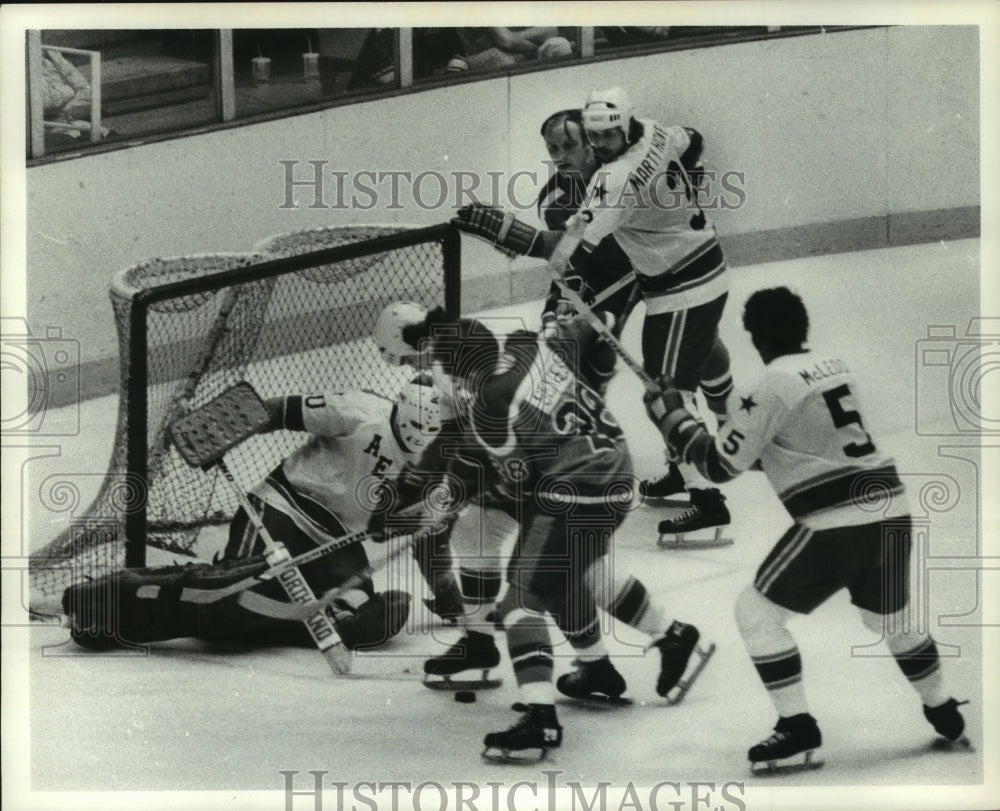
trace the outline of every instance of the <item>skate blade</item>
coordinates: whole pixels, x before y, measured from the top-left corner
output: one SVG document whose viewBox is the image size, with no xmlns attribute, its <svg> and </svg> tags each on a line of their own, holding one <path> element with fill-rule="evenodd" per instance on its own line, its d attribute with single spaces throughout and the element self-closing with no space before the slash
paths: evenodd
<svg viewBox="0 0 1000 811">
<path fill-rule="evenodd" d="M 632 706 L 635 702 L 630 698 L 619 696 L 611 696 L 600 694 L 593 694 L 585 697 L 567 696 L 565 695 L 558 700 L 560 704 L 572 706 L 591 707 L 601 709 L 605 709 L 618 708 Z"/>
<path fill-rule="evenodd" d="M 642 504 L 652 507 L 662 507 L 678 509 L 679 508 L 686 508 L 690 506 L 690 501 L 673 498 L 671 497 L 678 494 L 672 494 L 668 496 L 640 496 Z"/>
<path fill-rule="evenodd" d="M 757 776 L 769 776 L 795 773 L 814 770 L 819 768 L 825 763 L 815 755 L 817 750 L 811 749 L 783 759 L 776 759 L 751 763 L 751 772 Z"/>
<path fill-rule="evenodd" d="M 711 643 L 707 648 L 699 646 L 695 649 L 694 654 L 699 658 L 691 672 L 681 678 L 675 686 L 668 691 L 666 697 L 666 706 L 675 706 L 681 703 L 714 654 L 716 647 L 715 643 Z"/>
<path fill-rule="evenodd" d="M 733 538 L 723 537 L 723 526 L 716 526 L 712 538 L 689 538 L 685 532 L 661 532 L 657 541 L 657 546 L 662 549 L 676 550 L 693 549 L 707 549 L 733 545 Z"/>
<path fill-rule="evenodd" d="M 483 669 L 481 679 L 456 679 L 450 676 L 439 677 L 435 675 L 425 674 L 422 684 L 429 689 L 441 691 L 473 691 L 487 689 L 496 689 L 503 685 L 502 678 L 488 678 L 489 669 Z"/>
<path fill-rule="evenodd" d="M 502 764 L 527 764 L 540 762 L 545 759 L 548 751 L 547 747 L 534 747 L 521 750 L 513 750 L 495 747 L 486 746 L 481 754 L 482 759 L 490 762 Z"/>
</svg>

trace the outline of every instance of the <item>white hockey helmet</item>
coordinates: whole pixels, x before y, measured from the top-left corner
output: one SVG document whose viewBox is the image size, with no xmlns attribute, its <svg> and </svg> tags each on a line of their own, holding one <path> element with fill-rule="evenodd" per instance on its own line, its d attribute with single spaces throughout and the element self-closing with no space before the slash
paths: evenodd
<svg viewBox="0 0 1000 811">
<path fill-rule="evenodd" d="M 394 428 L 405 450 L 410 453 L 419 454 L 439 435 L 442 426 L 443 398 L 441 391 L 431 384 L 426 376 L 421 376 L 406 384 L 399 392 L 393 412 Z"/>
<path fill-rule="evenodd" d="M 616 128 L 621 128 L 627 139 L 633 114 L 632 104 L 626 91 L 618 85 L 604 90 L 594 90 L 589 94 L 582 114 L 583 118 L 584 128 L 591 131 L 601 131 Z"/>
<path fill-rule="evenodd" d="M 380 354 L 387 364 L 397 366 L 410 362 L 419 354 L 418 350 L 405 342 L 402 335 L 403 329 L 408 326 L 423 323 L 428 311 L 419 304 L 412 302 L 396 302 L 386 306 L 376 321 L 373 333 L 373 337 Z"/>
</svg>

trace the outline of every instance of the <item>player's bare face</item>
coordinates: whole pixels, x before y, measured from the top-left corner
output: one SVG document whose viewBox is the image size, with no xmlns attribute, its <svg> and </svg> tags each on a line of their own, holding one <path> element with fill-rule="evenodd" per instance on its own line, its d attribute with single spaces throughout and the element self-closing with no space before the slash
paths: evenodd
<svg viewBox="0 0 1000 811">
<path fill-rule="evenodd" d="M 614 160 L 626 151 L 627 145 L 624 132 L 620 128 L 616 127 L 611 129 L 601 130 L 587 130 L 586 135 L 596 155 L 604 164 Z"/>
<path fill-rule="evenodd" d="M 584 136 L 582 129 L 577 123 L 570 121 L 557 121 L 548 127 L 544 136 L 545 143 L 550 159 L 554 164 L 558 173 L 564 176 L 579 175 L 584 182 L 588 181 L 596 169 L 597 163 L 592 149 Z"/>
</svg>

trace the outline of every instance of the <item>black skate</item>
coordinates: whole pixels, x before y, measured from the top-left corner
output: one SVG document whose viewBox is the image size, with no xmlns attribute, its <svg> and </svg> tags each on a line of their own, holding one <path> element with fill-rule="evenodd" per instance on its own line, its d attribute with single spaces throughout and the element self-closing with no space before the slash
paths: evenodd
<svg viewBox="0 0 1000 811">
<path fill-rule="evenodd" d="M 532 704 L 514 703 L 511 708 L 524 714 L 514 726 L 505 731 L 489 733 L 485 736 L 482 757 L 487 760 L 502 763 L 528 763 L 542 760 L 549 749 L 559 747 L 562 739 L 562 728 L 558 722 L 554 705 L 548 704 Z"/>
<path fill-rule="evenodd" d="M 576 700 L 602 706 L 627 706 L 633 703 L 631 699 L 621 697 L 626 689 L 626 682 L 607 656 L 598 660 L 589 662 L 575 661 L 576 670 L 559 677 L 556 683 L 557 689 L 564 695 Z"/>
<path fill-rule="evenodd" d="M 706 548 L 729 545 L 733 543 L 732 539 L 722 537 L 722 528 L 729 525 L 731 517 L 725 503 L 725 497 L 717 488 L 701 489 L 693 488 L 689 491 L 690 503 L 675 502 L 667 506 L 685 507 L 678 516 L 662 520 L 658 527 L 659 534 L 658 546 L 667 549 Z M 714 527 L 714 534 L 712 538 L 698 539 L 685 539 L 686 533 Z M 673 539 L 664 538 L 667 535 L 674 535 Z"/>
<path fill-rule="evenodd" d="M 674 621 L 663 638 L 651 645 L 659 649 L 661 656 L 661 668 L 657 681 L 656 690 L 659 695 L 665 697 L 668 705 L 673 706 L 681 702 L 716 650 L 714 642 L 706 648 L 699 647 L 700 632 L 692 625 Z M 687 670 L 689 661 L 694 652 L 699 660 L 687 678 L 682 678 Z"/>
<path fill-rule="evenodd" d="M 815 758 L 815 751 L 822 744 L 822 736 L 814 718 L 808 712 L 788 717 L 780 717 L 770 737 L 750 748 L 748 754 L 752 771 L 756 774 L 770 774 L 819 768 L 823 762 Z"/>
<path fill-rule="evenodd" d="M 501 686 L 502 680 L 495 678 L 489 678 L 489 670 L 498 666 L 500 662 L 500 652 L 496 645 L 492 636 L 470 631 L 446 651 L 443 655 L 429 658 L 424 664 L 424 685 L 431 689 L 456 691 L 466 690 L 494 689 Z M 482 676 L 478 679 L 458 679 L 452 678 L 469 670 L 480 670 Z"/>
<path fill-rule="evenodd" d="M 955 698 L 950 698 L 943 704 L 936 707 L 929 707 L 924 705 L 923 710 L 925 717 L 932 725 L 937 733 L 950 742 L 972 748 L 968 737 L 964 734 L 965 720 L 957 708 L 970 702 L 966 701 L 958 702 Z"/>
<path fill-rule="evenodd" d="M 678 466 L 670 461 L 666 474 L 655 480 L 645 480 L 639 483 L 638 491 L 641 501 L 645 504 L 652 506 L 662 506 L 672 504 L 666 499 L 673 495 L 684 493 L 686 489 L 686 484 Z"/>
</svg>

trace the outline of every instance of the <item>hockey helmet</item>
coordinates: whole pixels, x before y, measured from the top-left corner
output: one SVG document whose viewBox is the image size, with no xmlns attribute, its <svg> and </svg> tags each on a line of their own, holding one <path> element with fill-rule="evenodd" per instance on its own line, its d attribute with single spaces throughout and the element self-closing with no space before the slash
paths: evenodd
<svg viewBox="0 0 1000 811">
<path fill-rule="evenodd" d="M 588 97 L 583 112 L 583 121 L 585 129 L 589 131 L 602 131 L 616 128 L 621 128 L 627 139 L 633 114 L 632 105 L 628 95 L 623 88 L 616 86 L 603 90 L 593 90 Z"/>
<path fill-rule="evenodd" d="M 427 447 L 440 432 L 442 425 L 443 397 L 441 391 L 429 383 L 424 375 L 404 385 L 398 394 L 393 414 L 394 427 L 398 437 L 407 452 L 419 454 Z"/>
<path fill-rule="evenodd" d="M 385 307 L 376 322 L 373 333 L 373 339 L 385 363 L 396 366 L 411 362 L 419 354 L 418 350 L 405 342 L 402 334 L 405 327 L 422 323 L 426 317 L 428 311 L 419 304 L 412 302 L 396 302 Z"/>
</svg>

